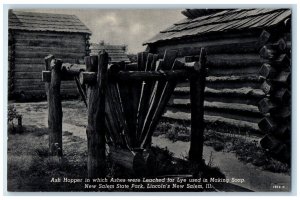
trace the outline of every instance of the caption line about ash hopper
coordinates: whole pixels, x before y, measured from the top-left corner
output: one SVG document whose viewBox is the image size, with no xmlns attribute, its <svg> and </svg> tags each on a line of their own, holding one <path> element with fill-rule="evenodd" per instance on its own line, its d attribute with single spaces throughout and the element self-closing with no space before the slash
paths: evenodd
<svg viewBox="0 0 300 200">
<path fill-rule="evenodd" d="M 245 179 L 239 178 L 208 178 L 210 179 L 202 178 L 178 178 L 180 177 L 172 178 L 130 178 L 126 179 L 120 178 L 95 178 L 91 179 L 87 178 L 81 179 L 74 179 L 65 177 L 59 178 L 61 177 L 52 177 L 50 182 L 54 184 L 57 183 L 78 184 L 82 184 L 84 189 L 208 189 L 213 188 L 213 183 L 245 183 Z"/>
</svg>

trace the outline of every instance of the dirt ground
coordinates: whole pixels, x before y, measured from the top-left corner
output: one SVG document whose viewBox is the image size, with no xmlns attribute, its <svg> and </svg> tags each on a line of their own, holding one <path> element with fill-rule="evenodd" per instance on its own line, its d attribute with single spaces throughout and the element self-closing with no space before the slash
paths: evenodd
<svg viewBox="0 0 300 200">
<path fill-rule="evenodd" d="M 30 184 L 26 180 L 28 168 L 32 167 L 34 162 L 36 174 L 31 178 L 34 179 L 43 176 L 50 177 L 58 161 L 54 158 L 50 159 L 46 159 L 47 151 L 47 106 L 46 102 L 23 103 L 16 103 L 10 102 L 9 105 L 14 105 L 18 113 L 23 115 L 23 124 L 26 130 L 23 134 L 14 134 L 8 135 L 8 187 L 16 186 L 20 189 L 26 191 L 26 187 L 34 187 L 37 191 L 43 190 L 45 186 Z M 286 169 L 285 165 L 275 162 L 276 168 L 282 170 L 272 170 L 276 172 L 271 172 L 266 168 L 256 165 L 250 162 L 245 162 L 245 159 L 240 159 L 236 152 L 228 151 L 228 148 L 216 149 L 214 145 L 210 145 L 211 140 L 207 140 L 204 149 L 204 158 L 207 164 L 217 167 L 224 173 L 227 178 L 246 179 L 242 184 L 238 182 L 235 184 L 255 191 L 290 191 L 290 170 Z M 68 154 L 68 161 L 61 166 L 65 169 L 76 163 L 75 168 L 78 176 L 85 176 L 86 144 L 86 138 L 85 129 L 87 121 L 86 109 L 82 101 L 64 101 L 63 105 L 63 143 L 64 154 Z M 177 157 L 186 158 L 189 146 L 189 141 L 172 141 L 164 135 L 154 136 L 152 141 L 153 145 L 168 149 Z M 279 190 L 273 189 L 276 184 L 285 186 Z M 27 144 L 35 143 L 31 146 Z M 32 154 L 37 155 L 32 158 Z M 246 141 L 252 141 L 251 138 Z M 19 180 L 23 180 L 22 184 Z"/>
</svg>

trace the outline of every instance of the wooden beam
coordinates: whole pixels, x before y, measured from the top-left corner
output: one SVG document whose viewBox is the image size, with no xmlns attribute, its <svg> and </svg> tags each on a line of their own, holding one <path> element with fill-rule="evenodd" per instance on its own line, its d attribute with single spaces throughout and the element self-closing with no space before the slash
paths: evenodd
<svg viewBox="0 0 300 200">
<path fill-rule="evenodd" d="M 187 70 L 174 70 L 170 71 L 124 71 L 119 71 L 115 78 L 121 81 L 153 81 L 162 80 L 166 81 L 171 80 L 184 80 L 189 77 L 190 73 L 189 74 Z"/>
<path fill-rule="evenodd" d="M 267 114 L 265 113 L 273 112 L 278 106 L 271 101 L 271 100 L 267 98 L 263 98 L 260 102 L 259 100 L 258 107 L 259 109 L 262 114 Z"/>
<path fill-rule="evenodd" d="M 115 163 L 124 167 L 131 172 L 131 173 L 136 175 L 137 176 L 144 176 L 146 175 L 148 170 L 143 156 L 142 152 L 135 152 L 125 149 L 116 148 L 111 146 L 109 148 L 110 155 L 112 159 Z"/>
<path fill-rule="evenodd" d="M 91 84 L 96 84 L 97 76 L 98 75 L 94 72 L 82 72 L 79 74 L 79 78 L 80 84 L 88 84 L 93 85 Z"/>
<path fill-rule="evenodd" d="M 280 89 L 275 91 L 273 95 L 271 95 L 271 98 L 275 99 L 273 100 L 281 104 L 290 104 L 290 101 L 291 95 L 288 89 L 286 88 L 282 88 Z"/>
<path fill-rule="evenodd" d="M 48 115 L 49 137 L 49 149 L 50 155 L 55 156 L 62 156 L 62 108 L 60 92 L 61 80 L 61 70 L 62 62 L 63 61 L 59 60 L 52 59 L 50 66 L 51 70 L 51 81 L 49 86 L 48 99 Z"/>
<path fill-rule="evenodd" d="M 276 73 L 276 71 L 270 64 L 264 63 L 261 67 L 259 71 L 259 74 L 264 77 L 267 78 L 271 78 L 275 77 Z"/>
<path fill-rule="evenodd" d="M 105 92 L 107 77 L 108 58 L 108 54 L 104 51 L 98 54 L 98 66 L 96 63 L 92 63 L 88 69 L 89 70 L 97 71 L 97 83 L 93 85 L 88 85 L 88 122 L 86 130 L 87 135 L 88 151 L 88 161 L 87 165 L 88 171 L 88 177 L 92 178 L 101 177 L 105 177 L 106 173 L 105 150 L 105 130 L 106 132 L 105 124 Z"/>
<path fill-rule="evenodd" d="M 278 127 L 277 125 L 272 118 L 268 117 L 266 117 L 262 119 L 258 124 L 259 127 L 262 131 L 263 132 L 267 133 L 272 132 Z"/>
<path fill-rule="evenodd" d="M 206 74 L 206 52 L 204 48 L 200 52 L 199 62 L 201 69 L 190 78 L 190 90 L 191 112 L 191 138 L 189 154 L 189 160 L 198 163 L 202 163 L 203 150 L 204 138 L 204 130 L 205 126 L 204 121 L 204 94 Z"/>
</svg>

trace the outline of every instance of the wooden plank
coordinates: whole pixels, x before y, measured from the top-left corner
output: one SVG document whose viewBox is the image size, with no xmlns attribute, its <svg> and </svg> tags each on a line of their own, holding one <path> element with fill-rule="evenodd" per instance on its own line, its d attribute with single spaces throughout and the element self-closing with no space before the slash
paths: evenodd
<svg viewBox="0 0 300 200">
<path fill-rule="evenodd" d="M 151 95 L 149 108 L 147 113 L 141 134 L 139 140 L 141 143 L 141 147 L 143 148 L 148 145 L 151 144 L 151 138 L 152 134 L 165 107 L 173 91 L 176 86 L 176 82 L 172 82 L 158 81 L 155 84 L 154 88 Z M 162 66 L 158 66 L 157 65 L 156 72 L 160 67 L 164 70 L 172 70 L 173 66 L 173 64 L 177 56 L 177 51 L 165 51 Z"/>
<path fill-rule="evenodd" d="M 151 87 L 153 83 L 153 81 L 150 82 L 150 83 L 144 79 L 141 80 L 145 80 L 142 83 L 141 93 L 139 103 L 137 111 L 137 118 L 136 135 L 140 135 L 142 131 L 143 124 L 146 116 L 149 103 L 151 96 Z M 145 62 L 145 67 L 144 69 L 145 73 L 150 73 L 152 61 L 153 61 L 153 54 L 149 53 L 147 56 L 147 60 Z"/>
</svg>

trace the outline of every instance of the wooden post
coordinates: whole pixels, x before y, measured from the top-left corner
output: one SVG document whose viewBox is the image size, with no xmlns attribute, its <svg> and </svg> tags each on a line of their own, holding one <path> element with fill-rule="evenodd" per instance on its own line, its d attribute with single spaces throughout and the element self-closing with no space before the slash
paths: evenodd
<svg viewBox="0 0 300 200">
<path fill-rule="evenodd" d="M 200 164 L 202 163 L 203 147 L 204 140 L 203 136 L 205 124 L 204 123 L 204 90 L 205 86 L 206 68 L 206 52 L 203 47 L 200 52 L 199 62 L 201 67 L 199 71 L 194 73 L 196 74 L 190 78 L 190 90 L 191 112 L 191 138 L 189 154 L 189 160 Z"/>
<path fill-rule="evenodd" d="M 95 62 L 90 62 L 92 65 L 86 68 L 91 71 L 97 70 L 97 83 L 88 85 L 88 89 L 87 93 L 88 99 L 88 123 L 86 131 L 87 135 L 88 151 L 88 161 L 87 165 L 88 171 L 88 177 L 92 178 L 95 177 L 103 177 L 106 175 L 105 150 L 105 92 L 107 76 L 108 58 L 108 54 L 104 51 L 99 53 L 98 58 L 98 67 Z"/>
<path fill-rule="evenodd" d="M 51 70 L 51 81 L 49 85 L 48 96 L 48 126 L 50 131 L 49 134 L 49 147 L 50 155 L 55 156 L 62 156 L 62 108 L 60 92 L 61 78 L 61 71 L 62 61 L 60 60 L 52 59 L 50 66 Z"/>
</svg>

